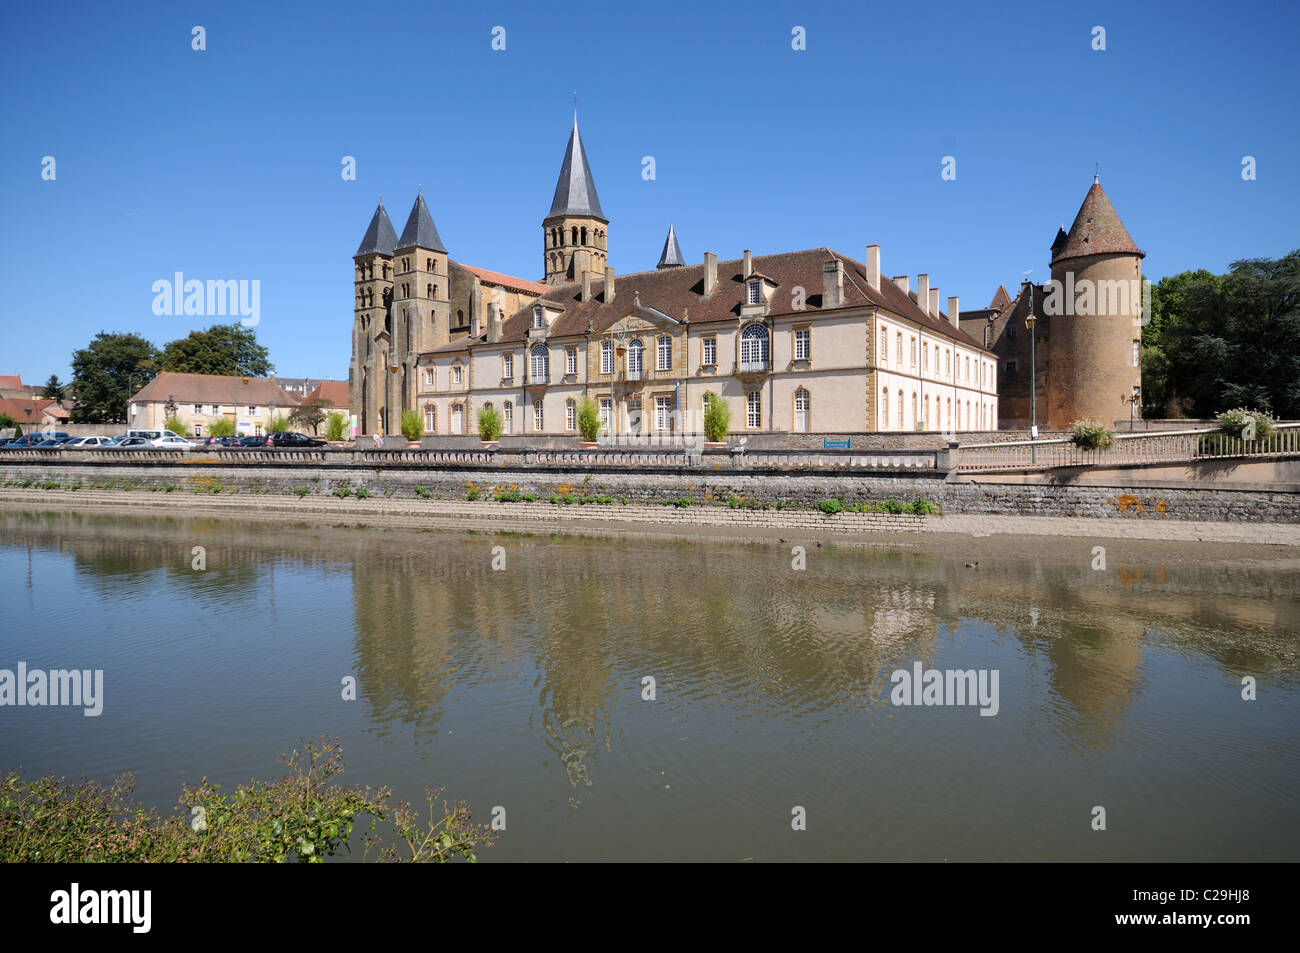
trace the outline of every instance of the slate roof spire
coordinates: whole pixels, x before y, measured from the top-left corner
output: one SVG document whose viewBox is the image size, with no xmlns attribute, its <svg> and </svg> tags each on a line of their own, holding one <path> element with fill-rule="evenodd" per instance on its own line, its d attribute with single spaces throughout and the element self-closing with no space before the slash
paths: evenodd
<svg viewBox="0 0 1300 953">
<path fill-rule="evenodd" d="M 660 269 L 675 267 L 681 267 L 686 265 L 675 232 L 674 226 L 670 223 L 670 227 L 660 259 L 656 267 Z"/>
<path fill-rule="evenodd" d="M 573 128 L 569 139 L 548 218 L 563 216 L 580 216 L 597 218 L 604 222 L 608 222 L 601 208 L 585 151 L 581 139 L 575 109 Z"/>
<path fill-rule="evenodd" d="M 382 197 L 354 257 L 371 254 L 379 254 L 391 257 L 396 247 L 397 237 L 382 201 Z"/>
<path fill-rule="evenodd" d="M 403 232 L 395 247 L 400 248 L 418 247 L 447 254 L 446 250 L 439 235 L 423 196 L 421 187 L 404 228 Z"/>
</svg>

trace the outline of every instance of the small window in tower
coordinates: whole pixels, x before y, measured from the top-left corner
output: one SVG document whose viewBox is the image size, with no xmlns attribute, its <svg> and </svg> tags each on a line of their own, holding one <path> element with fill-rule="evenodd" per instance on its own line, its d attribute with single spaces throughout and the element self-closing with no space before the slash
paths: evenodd
<svg viewBox="0 0 1300 953">
<path fill-rule="evenodd" d="M 578 243 L 578 234 L 579 236 L 578 228 L 575 226 L 571 228 L 571 232 L 572 244 L 577 245 Z"/>
<path fill-rule="evenodd" d="M 464 314 L 462 309 L 457 309 L 457 327 L 463 326 L 464 322 Z"/>
<path fill-rule="evenodd" d="M 434 290 L 435 286 L 431 283 L 428 283 L 426 290 L 426 296 L 430 298 L 434 297 Z"/>
<path fill-rule="evenodd" d="M 434 270 L 434 262 L 432 258 L 426 260 L 427 270 L 431 272 Z"/>
<path fill-rule="evenodd" d="M 588 242 L 587 228 L 585 226 L 580 229 L 581 243 L 582 245 L 586 245 Z"/>
<path fill-rule="evenodd" d="M 539 329 L 543 327 L 543 310 L 541 306 L 535 306 L 533 314 L 533 327 Z"/>
<path fill-rule="evenodd" d="M 1140 367 L 1140 340 L 1134 340 L 1132 343 L 1132 367 Z"/>
<path fill-rule="evenodd" d="M 760 287 L 760 283 L 757 279 L 748 283 L 748 304 L 759 304 L 761 300 Z"/>
</svg>

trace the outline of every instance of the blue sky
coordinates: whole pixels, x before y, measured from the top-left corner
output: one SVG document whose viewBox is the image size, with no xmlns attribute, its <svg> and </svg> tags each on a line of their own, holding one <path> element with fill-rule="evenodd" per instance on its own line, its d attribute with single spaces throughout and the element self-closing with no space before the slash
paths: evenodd
<svg viewBox="0 0 1300 953">
<path fill-rule="evenodd" d="M 0 370 L 34 382 L 69 374 L 70 353 L 102 330 L 139 332 L 159 345 L 216 319 L 153 315 L 153 282 L 172 277 L 261 281 L 260 338 L 282 376 L 346 377 L 352 316 L 352 256 L 381 193 L 399 233 L 421 184 L 444 242 L 455 260 L 538 280 L 542 235 L 578 91 L 581 129 L 609 226 L 610 261 L 620 274 L 653 268 L 671 219 L 688 262 L 826 245 L 861 259 L 865 243 L 880 243 L 887 274 L 929 272 L 943 295 L 960 294 L 963 307 L 984 307 L 998 284 L 1048 277 L 1048 247 L 1059 223 L 1069 226 L 1100 162 L 1102 184 L 1140 247 L 1151 279 L 1199 266 L 1222 272 L 1235 258 L 1282 255 L 1300 246 L 1300 125 L 1297 120 L 1299 9 L 1295 4 L 894 4 L 748 3 L 728 7 L 667 1 L 643 4 L 63 3 L 11 5 L 0 40 L 0 196 L 3 200 Z M 356 156 L 357 180 L 341 179 L 342 156 Z M 191 50 L 192 26 L 205 27 L 207 51 Z M 1256 157 L 1257 180 L 1242 180 L 1242 156 Z M 505 26 L 506 51 L 492 51 L 492 27 Z M 956 157 L 956 180 L 940 178 L 943 156 Z M 40 177 L 45 155 L 56 158 L 56 180 Z M 806 28 L 806 50 L 792 50 L 793 27 Z M 1096 25 L 1106 28 L 1106 51 L 1091 49 Z M 655 157 L 655 180 L 642 179 L 643 156 Z"/>
</svg>

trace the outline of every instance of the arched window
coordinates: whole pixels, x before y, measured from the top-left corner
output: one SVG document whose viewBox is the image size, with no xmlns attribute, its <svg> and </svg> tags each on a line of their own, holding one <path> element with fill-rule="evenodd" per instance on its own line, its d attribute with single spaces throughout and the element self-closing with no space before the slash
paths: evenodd
<svg viewBox="0 0 1300 953">
<path fill-rule="evenodd" d="M 576 403 L 574 399 L 570 398 L 566 400 L 565 409 L 565 430 L 571 432 L 576 430 Z"/>
<path fill-rule="evenodd" d="M 898 408 L 898 419 L 897 421 L 899 429 L 905 429 L 905 407 L 903 397 L 903 393 L 900 388 L 897 392 Z"/>
<path fill-rule="evenodd" d="M 911 407 L 914 429 L 919 420 L 917 411 L 918 409 L 918 401 L 917 394 L 912 391 L 911 398 Z"/>
<path fill-rule="evenodd" d="M 931 399 L 929 395 L 926 395 L 924 403 L 924 410 L 925 414 L 924 423 L 927 429 L 932 426 L 932 419 L 930 413 L 930 403 Z"/>
<path fill-rule="evenodd" d="M 458 402 L 452 405 L 451 410 L 451 424 L 450 433 L 458 435 L 464 433 L 464 405 Z"/>
<path fill-rule="evenodd" d="M 546 382 L 549 374 L 549 363 L 548 350 L 545 344 L 538 343 L 530 350 L 530 371 L 529 376 L 530 382 Z"/>
<path fill-rule="evenodd" d="M 437 407 L 435 403 L 427 403 L 425 409 L 425 419 L 424 428 L 427 433 L 437 433 Z"/>
<path fill-rule="evenodd" d="M 952 414 L 952 402 L 951 398 L 947 398 L 946 402 L 945 419 L 945 423 L 947 427 L 951 428 L 953 427 Z"/>
<path fill-rule="evenodd" d="M 543 401 L 539 399 L 534 401 L 533 406 L 533 425 L 534 432 L 543 432 L 544 428 L 544 412 Z"/>
<path fill-rule="evenodd" d="M 464 321 L 464 313 L 462 309 L 457 309 L 457 326 L 459 327 L 463 325 Z"/>
<path fill-rule="evenodd" d="M 748 392 L 746 396 L 747 412 L 747 426 L 751 429 L 757 429 L 761 427 L 761 393 L 757 390 L 753 390 Z"/>
<path fill-rule="evenodd" d="M 627 359 L 627 368 L 628 374 L 631 379 L 639 379 L 643 369 L 643 343 L 638 339 L 634 339 L 628 344 Z"/>
<path fill-rule="evenodd" d="M 581 244 L 585 246 L 588 244 L 588 238 L 587 229 L 584 225 L 580 230 Z"/>
<path fill-rule="evenodd" d="M 888 429 L 889 394 L 887 389 L 882 389 L 880 413 L 880 426 L 882 430 Z"/>
<path fill-rule="evenodd" d="M 804 433 L 809 432 L 810 419 L 810 396 L 807 390 L 801 387 L 796 390 L 794 397 L 794 428 L 796 432 Z"/>
<path fill-rule="evenodd" d="M 751 324 L 744 329 L 741 336 L 741 359 L 742 371 L 752 369 L 759 370 L 766 369 L 769 357 L 769 337 L 767 329 L 762 324 Z"/>
<path fill-rule="evenodd" d="M 503 433 L 511 433 L 513 430 L 513 402 L 506 400 L 503 405 Z"/>
<path fill-rule="evenodd" d="M 571 230 L 571 236 L 572 240 L 570 244 L 577 245 L 578 243 L 579 230 L 575 225 Z"/>
<path fill-rule="evenodd" d="M 434 271 L 434 261 L 431 257 L 426 260 L 426 270 L 431 272 Z"/>
</svg>

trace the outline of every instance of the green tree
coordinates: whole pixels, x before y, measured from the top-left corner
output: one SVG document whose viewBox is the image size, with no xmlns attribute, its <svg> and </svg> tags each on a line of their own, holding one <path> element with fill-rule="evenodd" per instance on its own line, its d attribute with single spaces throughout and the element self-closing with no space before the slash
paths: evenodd
<svg viewBox="0 0 1300 953">
<path fill-rule="evenodd" d="M 1237 406 L 1252 407 L 1282 418 L 1300 416 L 1300 250 L 1279 259 L 1247 259 L 1234 262 L 1227 274 L 1219 278 L 1203 272 L 1186 273 L 1161 282 L 1153 292 L 1152 344 L 1167 363 L 1161 384 L 1159 360 L 1154 354 L 1148 363 L 1153 372 L 1151 385 L 1158 399 L 1163 385 L 1166 409 L 1206 418 Z"/>
<path fill-rule="evenodd" d="M 128 400 L 157 375 L 159 368 L 157 362 L 159 352 L 153 344 L 138 334 L 100 332 L 86 348 L 74 351 L 72 358 L 73 382 L 76 386 L 77 402 L 72 411 L 72 421 L 79 423 L 126 423 Z"/>
<path fill-rule="evenodd" d="M 291 411 L 288 418 L 290 422 L 296 426 L 305 428 L 309 426 L 314 434 L 318 433 L 320 424 L 325 420 L 329 412 L 333 408 L 333 404 L 320 397 L 309 397 Z"/>
<path fill-rule="evenodd" d="M 233 437 L 235 434 L 235 424 L 230 418 L 222 417 L 211 422 L 208 426 L 208 432 L 209 436 L 218 437 Z"/>
<path fill-rule="evenodd" d="M 57 374 L 52 374 L 44 386 L 42 397 L 61 401 L 65 398 L 65 386 L 59 380 Z"/>
<path fill-rule="evenodd" d="M 0 413 L 0 430 L 18 427 L 17 421 L 9 415 L 7 414 Z M 15 433 L 14 436 L 20 436 L 20 433 Z"/>
<path fill-rule="evenodd" d="M 596 401 L 585 395 L 581 400 L 578 409 L 578 427 L 582 441 L 591 442 L 596 440 L 603 425 L 600 415 L 600 411 Z"/>
<path fill-rule="evenodd" d="M 329 441 L 342 441 L 344 438 L 345 429 L 347 421 L 343 413 L 336 411 L 330 413 L 326 420 L 326 436 Z"/>
<path fill-rule="evenodd" d="M 173 372 L 236 376 L 265 377 L 274 370 L 267 349 L 258 344 L 253 330 L 236 323 L 213 326 L 204 331 L 193 331 L 186 337 L 174 340 L 166 344 L 159 359 L 159 369 Z"/>
<path fill-rule="evenodd" d="M 505 425 L 500 411 L 493 404 L 486 404 L 478 412 L 477 419 L 479 434 L 482 441 L 496 441 L 500 436 Z"/>
<path fill-rule="evenodd" d="M 730 406 L 711 391 L 705 394 L 706 403 L 704 415 L 704 428 L 706 439 L 710 442 L 721 442 L 726 440 L 729 431 L 730 419 Z"/>
<path fill-rule="evenodd" d="M 290 431 L 290 425 L 288 419 L 283 415 L 277 415 L 270 421 L 269 430 L 272 433 L 281 433 Z"/>
<path fill-rule="evenodd" d="M 423 423 L 419 414 L 415 410 L 406 409 L 401 412 L 400 423 L 401 431 L 408 441 L 417 441 L 423 436 Z"/>
</svg>

